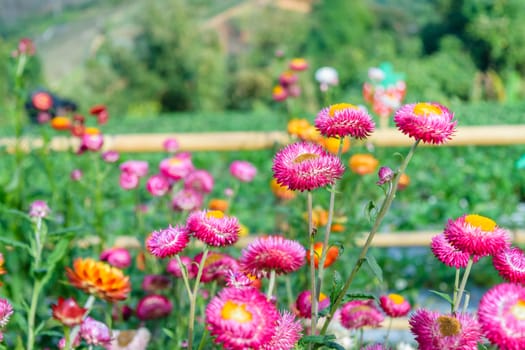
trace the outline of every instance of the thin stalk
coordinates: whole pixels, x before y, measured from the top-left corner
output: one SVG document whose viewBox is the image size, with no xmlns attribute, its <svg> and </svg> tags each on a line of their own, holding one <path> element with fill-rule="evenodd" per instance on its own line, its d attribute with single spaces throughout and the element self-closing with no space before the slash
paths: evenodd
<svg viewBox="0 0 525 350">
<path fill-rule="evenodd" d="M 315 254 L 314 245 L 315 239 L 313 231 L 313 202 L 312 193 L 308 190 L 307 197 L 308 223 L 308 234 L 310 242 L 310 247 L 309 251 L 310 257 L 310 268 L 311 290 L 311 298 L 312 302 L 311 311 L 311 335 L 315 335 L 315 332 L 317 320 L 317 299 L 314 297 L 317 295 L 316 290 L 315 267 Z M 308 347 L 311 348 L 311 343 Z"/>
<path fill-rule="evenodd" d="M 42 281 L 37 279 L 34 284 L 32 294 L 30 308 L 29 310 L 27 323 L 28 325 L 28 333 L 26 349 L 29 350 L 33 350 L 35 341 L 35 325 L 36 311 L 38 303 L 39 295 L 41 291 L 43 286 Z"/>
<path fill-rule="evenodd" d="M 454 285 L 453 294 L 453 300 L 451 306 L 451 312 L 453 312 L 454 305 L 455 305 L 457 301 L 458 293 L 460 278 L 460 269 L 458 268 L 456 268 Z"/>
<path fill-rule="evenodd" d="M 90 295 L 87 300 L 83 307 L 87 310 L 84 315 L 83 318 L 84 319 L 87 317 L 93 306 L 95 300 L 95 296 L 91 295 Z M 71 343 L 74 344 L 77 336 L 80 330 L 80 325 L 76 325 L 72 330 L 70 335 Z M 70 350 L 73 348 L 69 347 L 71 348 L 65 348 L 66 350 Z"/>
<path fill-rule="evenodd" d="M 395 196 L 400 177 L 404 172 L 414 153 L 420 141 L 418 139 L 412 146 L 399 168 L 396 175 L 393 180 L 390 188 L 385 199 L 382 204 L 373 226 L 353 268 L 343 288 L 337 296 L 334 302 L 330 307 L 330 311 L 324 323 L 321 334 L 325 334 L 329 324 L 333 318 L 335 310 L 337 310 L 350 286 L 365 260 L 367 252 L 370 247 L 374 237 L 378 230 L 391 205 Z"/>
<path fill-rule="evenodd" d="M 276 277 L 276 273 L 275 270 L 271 270 L 270 275 L 269 283 L 267 293 L 266 295 L 268 300 L 270 300 L 275 286 Z"/>
<path fill-rule="evenodd" d="M 384 340 L 384 345 L 387 346 L 388 346 L 388 342 L 390 333 L 391 331 L 393 320 L 393 318 L 391 317 L 389 317 L 389 321 L 387 331 Z"/>
<path fill-rule="evenodd" d="M 195 318 L 195 312 L 197 295 L 200 282 L 204 267 L 205 262 L 207 258 L 208 253 L 208 249 L 207 245 L 203 252 L 203 254 L 199 266 L 193 290 L 190 296 L 190 309 L 188 329 L 188 349 L 193 349 L 193 338 Z"/>
<path fill-rule="evenodd" d="M 64 326 L 64 334 L 65 344 L 64 348 L 66 349 L 70 349 L 71 344 L 70 339 L 71 328 L 67 326 Z"/>
<path fill-rule="evenodd" d="M 461 304 L 462 298 L 471 269 L 473 264 L 473 260 L 472 257 L 469 257 L 468 263 L 465 269 L 458 292 L 458 296 L 455 304 L 454 304 L 452 312 L 456 313 L 458 309 Z"/>
<path fill-rule="evenodd" d="M 209 332 L 207 328 L 205 328 L 200 342 L 198 348 L 198 350 L 202 350 L 203 349 L 207 339 Z"/>
</svg>

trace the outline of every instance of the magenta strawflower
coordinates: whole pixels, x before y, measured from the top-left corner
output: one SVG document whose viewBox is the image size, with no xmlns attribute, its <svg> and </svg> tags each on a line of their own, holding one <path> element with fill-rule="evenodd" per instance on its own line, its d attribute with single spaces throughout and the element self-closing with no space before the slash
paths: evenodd
<svg viewBox="0 0 525 350">
<path fill-rule="evenodd" d="M 245 248 L 244 248 L 239 262 L 242 271 L 258 277 L 265 277 L 269 275 L 270 271 L 274 271 L 278 274 L 286 274 L 297 270 L 305 264 L 305 256 L 306 252 L 303 246 L 297 241 L 285 239 L 281 236 L 269 236 L 256 239 Z"/>
<path fill-rule="evenodd" d="M 180 278 L 183 276 L 181 268 L 177 260 L 178 259 L 171 259 L 168 263 L 167 268 L 166 266 L 166 271 L 175 277 Z M 180 259 L 183 265 L 188 273 L 188 278 L 193 279 L 191 278 L 195 278 L 196 274 L 194 270 L 194 269 L 190 268 L 194 260 L 187 256 L 180 256 Z"/>
<path fill-rule="evenodd" d="M 311 318 L 312 306 L 311 290 L 305 290 L 299 294 L 296 300 L 295 307 L 299 317 L 304 318 Z M 319 312 L 329 307 L 330 303 L 330 299 L 328 296 L 321 292 L 319 296 L 318 307 Z"/>
<path fill-rule="evenodd" d="M 149 193 L 153 196 L 158 197 L 165 195 L 170 189 L 170 184 L 167 178 L 165 177 L 161 174 L 155 174 L 157 175 L 153 175 L 147 180 L 146 184 L 146 188 Z"/>
<path fill-rule="evenodd" d="M 466 267 L 471 256 L 470 254 L 459 250 L 452 246 L 447 239 L 443 233 L 437 235 L 432 238 L 430 247 L 432 251 L 436 258 L 444 264 L 450 267 L 453 267 L 457 269 Z M 475 256 L 474 261 L 480 260 L 478 256 Z"/>
<path fill-rule="evenodd" d="M 190 211 L 198 209 L 202 206 L 204 198 L 202 193 L 194 189 L 190 188 L 186 188 L 179 191 L 173 195 L 172 200 L 172 206 L 173 210 L 178 211 Z"/>
<path fill-rule="evenodd" d="M 252 286 L 253 280 L 248 277 L 249 276 L 244 273 L 239 271 L 229 270 L 226 276 L 226 283 L 227 287 L 240 288 L 251 288 Z"/>
<path fill-rule="evenodd" d="M 12 306 L 8 300 L 3 298 L 0 298 L 0 328 L 2 328 L 6 326 L 9 321 L 10 318 L 14 311 L 13 310 Z"/>
<path fill-rule="evenodd" d="M 484 334 L 489 341 L 500 349 L 513 350 L 518 350 L 525 349 L 525 286 L 516 284 L 504 283 L 493 287 L 483 295 L 478 308 L 478 319 Z"/>
<path fill-rule="evenodd" d="M 160 171 L 163 175 L 172 180 L 176 181 L 181 179 L 185 177 L 193 171 L 194 169 L 190 153 L 179 153 L 169 158 L 162 160 L 159 166 Z"/>
<path fill-rule="evenodd" d="M 139 184 L 140 178 L 134 173 L 124 171 L 120 173 L 119 182 L 120 187 L 125 190 L 129 190 L 137 188 Z"/>
<path fill-rule="evenodd" d="M 159 258 L 163 258 L 173 256 L 181 252 L 189 242 L 189 230 L 184 226 L 179 225 L 173 226 L 169 225 L 169 227 L 165 229 L 157 231 L 153 231 L 146 240 L 146 247 L 151 254 Z"/>
<path fill-rule="evenodd" d="M 456 127 L 457 121 L 453 121 L 454 114 L 441 104 L 429 102 L 431 103 L 426 103 L 406 104 L 395 112 L 394 121 L 398 129 L 403 133 L 417 140 L 420 140 L 425 143 L 440 144 L 444 143 L 451 139 Z"/>
<path fill-rule="evenodd" d="M 295 345 L 301 337 L 302 330 L 302 326 L 300 322 L 296 320 L 294 315 L 286 311 L 285 311 L 280 314 L 280 317 L 277 321 L 275 327 L 275 332 L 270 341 L 262 346 L 260 349 L 263 350 L 289 350 L 294 349 Z"/>
<path fill-rule="evenodd" d="M 162 295 L 153 294 L 143 297 L 138 303 L 136 309 L 136 313 L 137 317 L 141 320 L 149 320 L 163 318 L 168 316 L 172 312 L 173 306 L 170 300 L 166 297 Z"/>
<path fill-rule="evenodd" d="M 100 261 L 107 261 L 111 265 L 121 269 L 128 268 L 131 264 L 131 259 L 132 261 L 131 255 L 127 249 L 123 248 L 115 247 L 116 248 L 105 249 L 100 255 Z"/>
<path fill-rule="evenodd" d="M 332 184 L 343 175 L 344 167 L 338 157 L 329 153 L 321 146 L 317 144 L 305 142 L 298 142 L 286 146 L 275 155 L 272 168 L 274 177 L 280 185 L 286 186 L 291 190 L 300 190 L 298 191 L 312 190 Z"/>
<path fill-rule="evenodd" d="M 222 212 L 217 210 L 203 210 L 191 213 L 187 220 L 187 227 L 193 236 L 210 246 L 220 247 L 234 244 L 238 240 L 240 231 L 240 225 L 236 217 L 226 215 Z"/>
<path fill-rule="evenodd" d="M 229 168 L 231 175 L 241 181 L 246 182 L 251 182 L 257 174 L 257 169 L 252 163 L 245 161 L 236 160 L 231 163 Z"/>
<path fill-rule="evenodd" d="M 411 315 L 409 320 L 410 330 L 414 334 L 420 350 L 426 350 L 445 349 L 454 350 L 477 349 L 477 345 L 481 338 L 481 332 L 480 327 L 477 321 L 472 315 L 465 313 L 458 313 L 454 315 L 449 314 L 443 315 L 437 312 L 431 311 L 424 309 L 419 309 Z"/>
<path fill-rule="evenodd" d="M 114 163 L 118 161 L 120 157 L 120 156 L 119 152 L 110 150 L 108 151 L 106 151 L 101 154 L 102 159 L 107 163 Z"/>
<path fill-rule="evenodd" d="M 215 297 L 211 300 L 206 309 L 206 321 L 208 328 L 216 343 L 222 344 L 224 348 L 235 350 L 254 348 L 259 349 L 266 343 L 270 341 L 275 333 L 275 325 L 279 318 L 279 313 L 273 303 L 257 290 L 253 288 L 225 288 Z"/>
<path fill-rule="evenodd" d="M 184 178 L 184 188 L 188 189 L 192 189 L 199 192 L 204 193 L 209 193 L 212 191 L 214 184 L 214 179 L 212 175 L 208 171 L 204 170 L 194 170 Z"/>
<path fill-rule="evenodd" d="M 358 329 L 364 327 L 379 327 L 384 318 L 383 314 L 379 311 L 372 300 L 353 300 L 343 305 L 340 312 L 340 319 L 343 326 L 348 329 Z"/>
<path fill-rule="evenodd" d="M 509 282 L 521 284 L 525 284 L 525 256 L 524 251 L 517 247 L 512 247 L 501 251 L 493 256 L 493 264 L 495 268 L 498 272 L 500 276 Z"/>
<path fill-rule="evenodd" d="M 395 174 L 391 168 L 384 166 L 379 169 L 378 174 L 378 181 L 375 183 L 378 185 L 382 185 L 386 183 L 388 183 L 392 181 L 395 175 Z"/>
<path fill-rule="evenodd" d="M 153 274 L 144 276 L 141 286 L 142 290 L 147 293 L 157 293 L 160 291 L 170 289 L 172 286 L 171 280 L 168 276 Z"/>
<path fill-rule="evenodd" d="M 322 135 L 329 137 L 341 137 L 350 136 L 360 140 L 368 137 L 373 132 L 375 125 L 370 115 L 362 109 L 354 105 L 346 103 L 340 103 L 332 105 L 321 110 L 317 115 L 315 121 L 315 125 Z"/>
<path fill-rule="evenodd" d="M 169 153 L 176 153 L 180 147 L 178 141 L 174 138 L 168 138 L 164 140 L 163 145 L 164 150 Z"/>
<path fill-rule="evenodd" d="M 80 335 L 85 342 L 90 345 L 105 346 L 111 342 L 111 332 L 107 326 L 103 323 L 95 320 L 89 317 L 87 317 L 83 322 L 80 328 Z"/>
<path fill-rule="evenodd" d="M 140 178 L 146 176 L 148 172 L 149 166 L 148 167 L 148 162 L 144 161 L 133 160 L 129 160 L 120 164 L 120 170 L 123 172 L 130 173 L 135 175 Z"/>
<path fill-rule="evenodd" d="M 222 253 L 210 251 L 205 261 L 201 279 L 201 282 L 206 283 L 216 281 L 221 282 L 225 282 L 232 270 L 233 271 L 239 271 L 239 265 L 237 260 L 229 255 Z M 203 253 L 201 252 L 194 257 L 194 264 L 191 265 L 191 273 L 196 276 L 197 275 L 198 267 L 202 260 Z"/>
<path fill-rule="evenodd" d="M 489 255 L 493 255 L 501 251 L 510 247 L 511 238 L 509 232 L 502 228 L 498 227 L 494 221 L 486 217 L 475 214 L 464 215 L 455 220 L 449 220 L 444 231 L 445 236 L 452 246 L 465 253 L 482 256 Z"/>
<path fill-rule="evenodd" d="M 83 172 L 79 169 L 75 169 L 71 171 L 70 176 L 71 180 L 75 181 L 79 181 L 81 180 L 83 176 Z"/>
<path fill-rule="evenodd" d="M 104 139 L 102 134 L 98 133 L 85 133 L 82 135 L 80 147 L 77 153 L 81 153 L 85 151 L 90 151 L 94 152 L 99 151 L 102 147 L 104 143 Z"/>
<path fill-rule="evenodd" d="M 382 295 L 379 299 L 379 303 L 383 311 L 389 316 L 394 318 L 401 317 L 407 315 L 411 307 L 407 300 L 402 297 L 401 295 L 397 294 L 391 294 L 387 295 Z"/>
</svg>

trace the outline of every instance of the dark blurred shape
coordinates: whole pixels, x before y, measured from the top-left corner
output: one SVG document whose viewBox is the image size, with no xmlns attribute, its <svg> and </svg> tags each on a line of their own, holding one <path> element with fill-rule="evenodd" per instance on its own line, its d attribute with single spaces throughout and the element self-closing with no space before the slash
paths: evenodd
<svg viewBox="0 0 525 350">
<path fill-rule="evenodd" d="M 56 116 L 67 116 L 77 111 L 78 107 L 74 101 L 66 98 L 63 98 L 49 91 L 43 89 L 39 89 L 31 92 L 25 104 L 25 108 L 31 123 L 39 124 L 44 123 Z"/>
</svg>

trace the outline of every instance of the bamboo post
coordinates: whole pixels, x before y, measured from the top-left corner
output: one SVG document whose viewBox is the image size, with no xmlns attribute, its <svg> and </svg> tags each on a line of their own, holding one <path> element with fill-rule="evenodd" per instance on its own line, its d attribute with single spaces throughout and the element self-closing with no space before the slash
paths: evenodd
<svg viewBox="0 0 525 350">
<path fill-rule="evenodd" d="M 121 152 L 139 153 L 144 152 L 163 152 L 162 142 L 169 137 L 177 139 L 183 151 L 223 151 L 246 150 L 259 150 L 271 148 L 277 144 L 286 144 L 291 141 L 285 132 L 278 131 L 260 132 L 239 131 L 235 132 L 178 133 L 138 134 L 105 135 L 104 149 L 109 149 Z M 525 144 L 525 125 L 495 125 L 493 126 L 479 126 L 459 127 L 452 140 L 446 143 L 446 146 L 460 146 L 475 145 L 480 146 Z M 393 146 L 400 147 L 409 146 L 413 143 L 412 139 L 393 128 L 377 129 L 366 141 L 380 147 L 388 147 Z M 70 137 L 56 136 L 50 141 L 50 149 L 57 151 L 66 151 L 78 147 L 78 139 Z M 20 147 L 27 152 L 43 145 L 42 139 L 38 137 L 23 137 Z M 9 137 L 0 139 L 0 147 L 6 147 L 7 151 L 13 152 L 15 140 Z M 423 144 L 420 146 L 432 146 Z"/>
</svg>

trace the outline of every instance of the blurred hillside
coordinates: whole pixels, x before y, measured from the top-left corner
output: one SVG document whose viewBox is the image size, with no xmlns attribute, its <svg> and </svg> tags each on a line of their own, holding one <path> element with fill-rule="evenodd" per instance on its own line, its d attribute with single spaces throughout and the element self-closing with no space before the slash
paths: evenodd
<svg viewBox="0 0 525 350">
<path fill-rule="evenodd" d="M 272 104 L 270 92 L 292 57 L 306 57 L 311 66 L 302 79 L 302 100 L 314 105 L 321 102 L 313 76 L 315 69 L 322 66 L 333 66 L 338 70 L 340 85 L 334 93 L 338 99 L 359 100 L 368 68 L 390 61 L 396 71 L 405 73 L 408 87 L 407 100 L 436 100 L 444 103 L 492 100 L 511 103 L 525 97 L 525 27 L 520 25 L 521 18 L 525 18 L 525 2 L 520 0 L 428 0 L 415 2 L 411 0 L 193 0 L 111 0 L 31 1 L 0 0 L 1 6 L 21 21 L 11 21 L 7 31 L 0 26 L 0 34 L 10 42 L 24 35 L 33 38 L 37 44 L 44 80 L 51 88 L 89 102 L 110 102 L 125 113 L 146 107 L 147 112 L 270 108 Z"/>
</svg>

